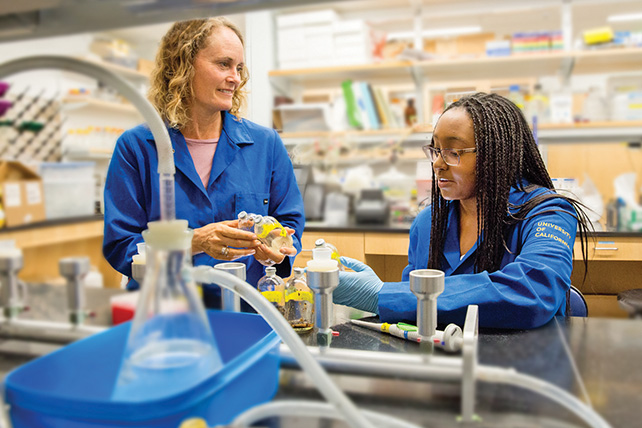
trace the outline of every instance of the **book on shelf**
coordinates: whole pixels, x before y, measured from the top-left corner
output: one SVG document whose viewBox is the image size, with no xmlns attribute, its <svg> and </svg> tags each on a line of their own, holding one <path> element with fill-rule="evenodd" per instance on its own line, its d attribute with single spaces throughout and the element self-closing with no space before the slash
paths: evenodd
<svg viewBox="0 0 642 428">
<path fill-rule="evenodd" d="M 374 99 L 372 95 L 372 90 L 370 85 L 366 82 L 359 82 L 360 87 L 364 103 L 364 107 L 366 111 L 370 125 L 370 129 L 377 130 L 381 128 L 381 123 L 378 114 Z"/>
<path fill-rule="evenodd" d="M 341 84 L 346 106 L 346 112 L 348 120 L 349 125 L 354 128 L 358 129 L 362 129 L 363 127 L 360 110 L 357 104 L 357 101 L 354 92 L 352 88 L 352 81 L 346 80 Z"/>
</svg>

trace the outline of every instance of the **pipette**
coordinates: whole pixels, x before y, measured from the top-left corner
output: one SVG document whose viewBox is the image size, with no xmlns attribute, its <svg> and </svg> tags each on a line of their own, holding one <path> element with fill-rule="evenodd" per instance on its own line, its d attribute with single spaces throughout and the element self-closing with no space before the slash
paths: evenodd
<svg viewBox="0 0 642 428">
<path fill-rule="evenodd" d="M 403 323 L 392 324 L 386 323 L 374 323 L 357 320 L 351 320 L 352 323 L 369 329 L 387 333 L 397 337 L 415 342 L 421 342 L 421 338 L 418 332 L 418 328 L 412 325 Z M 444 331 L 436 330 L 432 339 L 435 346 L 442 349 L 447 352 L 457 352 L 461 350 L 462 344 L 462 332 L 460 327 L 454 324 L 449 324 Z"/>
</svg>

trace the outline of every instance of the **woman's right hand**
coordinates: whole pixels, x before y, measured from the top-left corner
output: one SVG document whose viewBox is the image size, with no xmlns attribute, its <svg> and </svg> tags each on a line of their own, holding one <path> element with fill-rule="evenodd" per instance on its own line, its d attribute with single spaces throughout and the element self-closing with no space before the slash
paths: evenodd
<svg viewBox="0 0 642 428">
<path fill-rule="evenodd" d="M 238 220 L 224 221 L 209 224 L 200 228 L 195 229 L 192 244 L 192 254 L 204 252 L 214 258 L 220 260 L 232 261 L 247 256 L 255 254 L 255 247 L 259 246 L 260 242 L 254 233 L 238 229 Z"/>
</svg>

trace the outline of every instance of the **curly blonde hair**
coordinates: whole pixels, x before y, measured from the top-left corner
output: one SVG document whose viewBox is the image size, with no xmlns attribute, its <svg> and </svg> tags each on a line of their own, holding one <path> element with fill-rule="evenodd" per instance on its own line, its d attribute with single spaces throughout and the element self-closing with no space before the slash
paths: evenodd
<svg viewBox="0 0 642 428">
<path fill-rule="evenodd" d="M 244 47 L 244 42 L 241 32 L 231 21 L 223 17 L 181 21 L 174 23 L 162 39 L 156 56 L 154 69 L 151 74 L 151 81 L 148 98 L 166 123 L 173 128 L 180 129 L 186 126 L 190 121 L 190 105 L 193 95 L 192 81 L 194 74 L 194 62 L 198 52 L 206 46 L 208 38 L 214 29 L 225 27 L 230 28 L 239 38 Z M 232 100 L 232 107 L 228 112 L 238 117 L 246 101 L 246 93 L 243 89 L 249 78 L 247 68 L 243 67 L 240 74 L 241 82 L 234 94 Z"/>
</svg>

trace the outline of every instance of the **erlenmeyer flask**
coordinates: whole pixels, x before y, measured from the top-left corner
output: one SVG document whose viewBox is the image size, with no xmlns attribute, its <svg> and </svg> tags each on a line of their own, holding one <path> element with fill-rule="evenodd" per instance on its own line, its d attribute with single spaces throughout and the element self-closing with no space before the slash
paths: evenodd
<svg viewBox="0 0 642 428">
<path fill-rule="evenodd" d="M 146 244 L 146 272 L 139 299 L 112 399 L 118 401 L 145 401 L 174 395 L 195 386 L 218 371 L 223 365 L 213 333 L 195 285 L 190 276 L 192 231 L 185 220 L 148 222 L 148 229 L 142 234 Z"/>
</svg>

